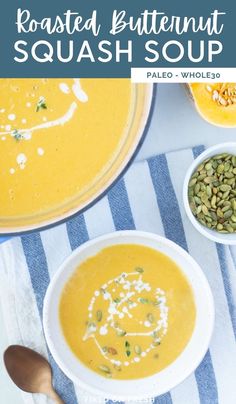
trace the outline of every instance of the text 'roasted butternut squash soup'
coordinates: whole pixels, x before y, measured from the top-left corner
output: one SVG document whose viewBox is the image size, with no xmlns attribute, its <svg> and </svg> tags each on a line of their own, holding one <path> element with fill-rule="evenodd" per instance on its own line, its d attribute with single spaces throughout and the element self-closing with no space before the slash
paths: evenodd
<svg viewBox="0 0 236 404">
<path fill-rule="evenodd" d="M 111 377 L 115 379 L 134 379 L 149 376 L 162 370 L 176 359 L 184 349 L 191 337 L 195 325 L 196 309 L 192 289 L 179 267 L 167 256 L 153 249 L 139 245 L 122 244 L 109 247 L 83 262 L 76 270 L 65 286 L 62 292 L 59 309 L 60 321 L 64 336 L 69 346 L 78 359 L 91 369 L 106 377 Z"/>
<path fill-rule="evenodd" d="M 144 85 L 132 85 L 129 79 L 0 79 L 0 154 L 1 158 L 0 177 L 0 226 L 8 227 L 39 222 L 52 218 L 78 206 L 97 194 L 115 172 L 125 157 L 137 133 L 145 95 Z M 132 131 L 129 125 L 132 119 Z"/>
</svg>

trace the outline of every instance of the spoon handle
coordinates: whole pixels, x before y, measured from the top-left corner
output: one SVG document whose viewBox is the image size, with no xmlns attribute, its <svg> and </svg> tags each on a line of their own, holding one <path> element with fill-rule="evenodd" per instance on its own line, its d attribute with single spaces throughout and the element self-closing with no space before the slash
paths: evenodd
<svg viewBox="0 0 236 404">
<path fill-rule="evenodd" d="M 55 391 L 54 389 L 51 389 L 49 393 L 47 394 L 49 395 L 51 399 L 53 399 L 56 404 L 65 404 L 59 396 Z"/>
</svg>

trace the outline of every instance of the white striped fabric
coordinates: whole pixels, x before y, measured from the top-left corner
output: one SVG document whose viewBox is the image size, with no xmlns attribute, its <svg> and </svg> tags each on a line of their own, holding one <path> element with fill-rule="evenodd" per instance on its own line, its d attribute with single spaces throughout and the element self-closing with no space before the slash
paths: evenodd
<svg viewBox="0 0 236 404">
<path fill-rule="evenodd" d="M 104 198 L 82 215 L 52 229 L 12 239 L 0 245 L 0 266 L 1 272 L 0 295 L 4 302 L 5 322 L 10 343 L 19 343 L 32 347 L 45 355 L 51 363 L 54 373 L 55 385 L 66 404 L 103 403 L 110 400 L 102 400 L 77 389 L 60 371 L 47 350 L 42 330 L 42 314 L 43 300 L 49 281 L 63 260 L 78 246 L 87 240 L 108 232 L 124 229 L 136 229 L 154 232 L 165 236 L 176 242 L 188 251 L 201 266 L 207 277 L 213 292 L 216 308 L 216 324 L 210 348 L 201 364 L 192 375 L 180 385 L 164 395 L 153 399 L 154 404 L 236 404 L 235 378 L 236 372 L 236 346 L 235 342 L 236 330 L 236 249 L 218 245 L 203 238 L 193 227 L 186 217 L 182 202 L 182 187 L 185 172 L 193 159 L 203 148 L 200 147 L 153 157 L 149 160 L 133 164 L 123 179 L 116 183 Z M 43 404 L 47 402 L 45 398 L 25 394 L 24 398 L 27 403 Z M 149 404 L 152 400 L 144 401 Z"/>
</svg>

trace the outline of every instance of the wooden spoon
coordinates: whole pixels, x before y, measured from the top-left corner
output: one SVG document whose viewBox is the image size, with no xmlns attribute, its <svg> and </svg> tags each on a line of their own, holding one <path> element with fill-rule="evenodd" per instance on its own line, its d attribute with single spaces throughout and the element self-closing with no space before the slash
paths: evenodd
<svg viewBox="0 0 236 404">
<path fill-rule="evenodd" d="M 23 391 L 31 393 L 41 393 L 48 396 L 58 404 L 65 404 L 63 402 L 55 391 L 52 385 L 52 370 L 47 360 L 38 353 L 26 347 L 18 345 L 10 345 L 4 353 L 4 362 L 9 375 L 15 384 Z"/>
</svg>

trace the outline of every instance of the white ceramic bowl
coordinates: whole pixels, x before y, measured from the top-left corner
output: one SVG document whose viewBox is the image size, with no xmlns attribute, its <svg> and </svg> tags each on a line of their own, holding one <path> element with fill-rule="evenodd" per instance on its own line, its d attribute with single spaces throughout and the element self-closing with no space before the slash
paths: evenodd
<svg viewBox="0 0 236 404">
<path fill-rule="evenodd" d="M 215 230 L 212 230 L 202 225 L 195 217 L 192 213 L 189 205 L 188 196 L 188 187 L 189 181 L 192 175 L 199 165 L 200 164 L 209 157 L 225 152 L 231 154 L 236 155 L 236 142 L 231 142 L 227 143 L 221 143 L 209 148 L 199 155 L 193 162 L 189 168 L 186 174 L 184 182 L 183 191 L 183 198 L 185 210 L 189 219 L 193 225 L 200 233 L 206 237 L 211 240 L 222 244 L 231 245 L 236 245 L 236 233 L 230 234 L 224 234 L 220 233 Z"/>
<path fill-rule="evenodd" d="M 68 377 L 81 388 L 93 394 L 115 400 L 127 400 L 131 399 L 138 400 L 163 394 L 181 382 L 193 372 L 203 358 L 208 348 L 214 324 L 214 307 L 212 295 L 207 281 L 201 269 L 191 256 L 181 248 L 169 240 L 150 233 L 135 231 L 122 231 L 103 236 L 88 242 L 79 247 L 61 266 L 52 280 L 46 294 L 43 313 L 43 322 L 46 339 L 50 350 L 56 362 Z M 96 254 L 105 247 L 118 244 L 139 244 L 153 248 L 169 256 L 182 270 L 192 287 L 197 308 L 196 323 L 192 337 L 182 353 L 172 364 L 160 372 L 144 379 L 128 380 L 117 380 L 107 379 L 92 371 L 80 362 L 70 349 L 65 340 L 61 329 L 58 310 L 61 293 L 64 286 L 78 265 L 89 257 Z"/>
</svg>

